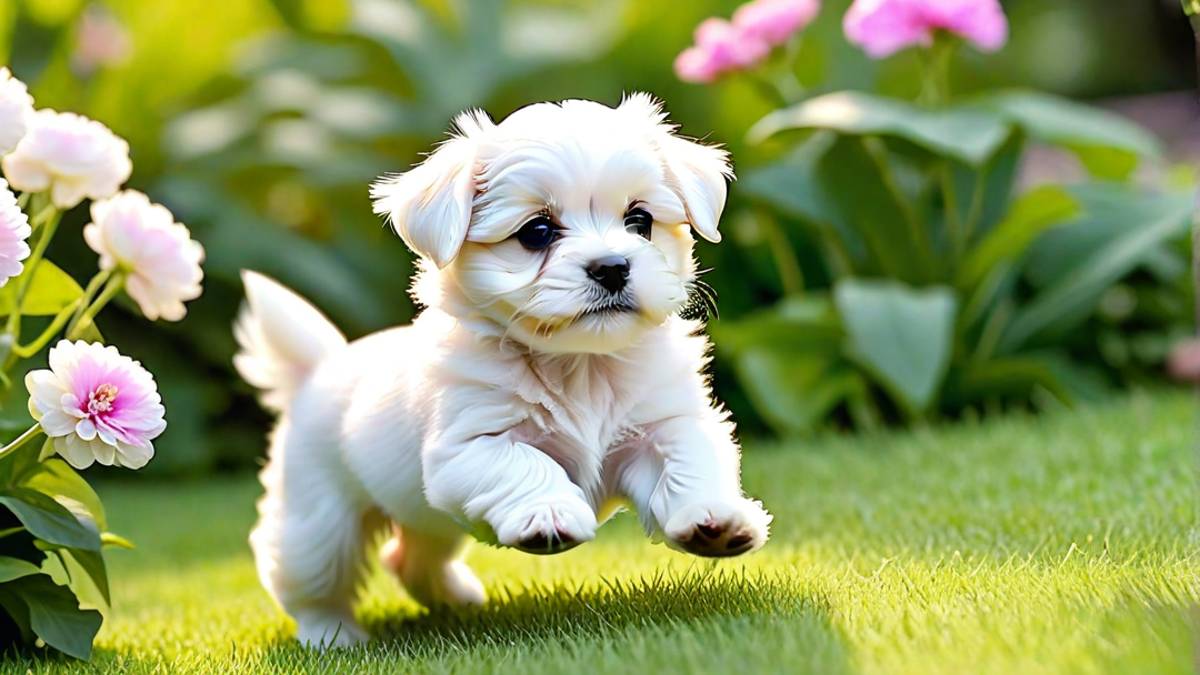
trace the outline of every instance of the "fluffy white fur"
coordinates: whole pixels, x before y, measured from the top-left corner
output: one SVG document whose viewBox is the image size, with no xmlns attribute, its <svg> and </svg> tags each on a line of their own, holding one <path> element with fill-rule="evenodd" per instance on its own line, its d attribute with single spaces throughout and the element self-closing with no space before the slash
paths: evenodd
<svg viewBox="0 0 1200 675">
<path fill-rule="evenodd" d="M 298 624 L 298 638 L 306 643 L 348 645 L 367 638 L 352 612 L 369 545 L 385 529 L 392 532 L 381 557 L 412 595 L 424 605 L 484 603 L 486 591 L 460 557 L 469 536 L 534 553 L 554 553 L 594 538 L 598 524 L 622 501 L 635 507 L 648 535 L 682 551 L 705 556 L 737 555 L 758 549 L 767 539 L 770 516 L 741 490 L 739 449 L 726 413 L 714 402 L 704 373 L 709 347 L 697 324 L 677 317 L 695 275 L 691 229 L 713 242 L 731 173 L 725 152 L 678 137 L 652 97 L 633 94 L 617 108 L 577 100 L 524 107 L 497 125 L 478 111 L 459 116 L 454 134 L 421 165 L 373 186 L 377 208 L 423 261 L 412 292 L 426 308 L 410 326 L 386 330 L 350 344 L 314 307 L 272 280 L 253 272 L 244 273 L 248 302 L 237 322 L 237 367 L 247 381 L 263 390 L 263 404 L 281 412 L 261 479 L 266 489 L 251 540 L 263 586 Z M 587 276 L 587 264 L 614 254 L 630 263 L 628 285 L 615 295 Z M 545 251 L 527 250 L 513 235 L 538 213 L 551 215 L 562 235 Z M 647 210 L 654 218 L 650 240 L 626 230 L 625 215 L 633 205 Z M 605 310 L 617 302 L 628 311 Z"/>
</svg>

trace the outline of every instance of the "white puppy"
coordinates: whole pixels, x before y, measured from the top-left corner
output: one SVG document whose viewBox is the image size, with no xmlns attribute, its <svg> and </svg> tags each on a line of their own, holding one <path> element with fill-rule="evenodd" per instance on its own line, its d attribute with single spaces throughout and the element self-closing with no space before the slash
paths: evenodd
<svg viewBox="0 0 1200 675">
<path fill-rule="evenodd" d="M 484 603 L 486 591 L 460 558 L 468 536 L 533 553 L 556 553 L 593 539 L 599 524 L 623 501 L 634 505 L 648 534 L 679 550 L 703 556 L 733 556 L 758 549 L 767 538 L 770 516 L 741 490 L 739 449 L 726 413 L 714 402 L 704 370 L 709 346 L 697 323 L 678 317 L 696 277 L 691 228 L 714 243 L 731 171 L 724 151 L 675 136 L 657 102 L 639 93 L 615 108 L 580 100 L 531 105 L 496 124 L 479 111 L 458 116 L 453 134 L 421 166 L 373 185 L 376 211 L 387 215 L 404 241 L 423 259 L 412 293 L 426 308 L 410 326 L 390 329 L 351 343 L 309 303 L 260 274 L 244 274 L 248 300 L 236 325 L 238 371 L 262 391 L 264 404 L 281 412 L 271 443 L 257 525 L 250 538 L 262 584 L 297 624 L 301 642 L 348 645 L 367 638 L 351 612 L 369 546 L 382 528 L 392 528 L 382 558 L 416 600 L 426 605 Z"/>
</svg>

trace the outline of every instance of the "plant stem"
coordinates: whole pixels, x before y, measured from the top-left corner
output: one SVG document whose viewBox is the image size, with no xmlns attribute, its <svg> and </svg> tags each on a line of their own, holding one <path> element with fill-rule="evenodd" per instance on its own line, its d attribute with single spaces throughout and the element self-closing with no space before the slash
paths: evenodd
<svg viewBox="0 0 1200 675">
<path fill-rule="evenodd" d="M 0 459 L 18 449 L 29 441 L 37 437 L 43 433 L 40 423 L 35 423 L 32 427 L 12 442 L 0 449 Z"/>
<path fill-rule="evenodd" d="M 951 249 L 951 254 L 949 264 L 950 268 L 949 272 L 952 276 L 957 271 L 958 265 L 966 250 L 966 229 L 959 215 L 958 202 L 953 180 L 953 173 L 950 159 L 944 158 L 939 161 L 940 184 L 942 195 L 944 217 Z"/>
<path fill-rule="evenodd" d="M 805 284 L 802 270 L 784 231 L 770 215 L 760 211 L 758 218 L 759 225 L 763 230 L 775 261 L 780 277 L 780 284 L 786 297 L 803 295 Z"/>
<path fill-rule="evenodd" d="M 67 332 L 67 340 L 78 339 L 79 333 L 91 326 L 93 320 L 97 313 L 114 297 L 122 290 L 125 280 L 125 274 L 117 274 L 110 278 L 101 294 L 96 300 L 79 318 L 73 327 L 69 328 Z"/>
<path fill-rule="evenodd" d="M 67 334 L 71 334 L 79 322 L 82 315 L 88 308 L 94 296 L 104 283 L 108 281 L 114 271 L 111 270 L 101 270 L 90 280 L 79 305 L 75 310 L 67 329 Z"/>
<path fill-rule="evenodd" d="M 38 338 L 28 345 L 23 346 L 15 345 L 12 350 L 14 355 L 19 359 L 31 357 L 43 348 L 63 327 L 67 322 L 76 313 L 77 309 L 85 306 L 84 298 L 78 298 L 60 312 Z"/>
</svg>

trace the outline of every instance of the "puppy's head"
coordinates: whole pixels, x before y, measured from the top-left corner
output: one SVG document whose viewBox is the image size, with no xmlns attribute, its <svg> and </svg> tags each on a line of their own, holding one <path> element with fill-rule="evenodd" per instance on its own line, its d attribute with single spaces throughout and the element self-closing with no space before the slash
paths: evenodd
<svg viewBox="0 0 1200 675">
<path fill-rule="evenodd" d="M 458 116 L 452 136 L 411 172 L 378 181 L 372 189 L 376 212 L 388 215 L 398 234 L 425 262 L 416 290 L 418 300 L 461 318 L 485 318 L 504 336 L 538 351 L 556 353 L 608 353 L 630 346 L 647 329 L 659 325 L 683 306 L 695 276 L 692 230 L 711 242 L 719 241 L 718 223 L 732 174 L 725 151 L 676 136 L 656 100 L 636 93 L 614 108 L 588 101 L 538 104 L 521 109 L 497 125 L 479 111 Z"/>
</svg>

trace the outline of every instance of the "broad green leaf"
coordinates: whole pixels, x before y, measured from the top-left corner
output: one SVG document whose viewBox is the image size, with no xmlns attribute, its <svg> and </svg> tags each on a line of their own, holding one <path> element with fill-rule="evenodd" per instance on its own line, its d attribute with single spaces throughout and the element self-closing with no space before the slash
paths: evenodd
<svg viewBox="0 0 1200 675">
<path fill-rule="evenodd" d="M 15 622 L 22 641 L 31 643 L 37 638 L 30 624 L 29 609 L 24 601 L 13 590 L 14 584 L 0 584 L 0 608 Z"/>
<path fill-rule="evenodd" d="M 23 481 L 24 486 L 50 496 L 73 512 L 78 517 L 87 517 L 96 523 L 101 532 L 107 530 L 107 523 L 105 511 L 101 501 L 89 484 L 65 462 L 56 458 L 42 462 L 38 471 Z"/>
<path fill-rule="evenodd" d="M 48 316 L 57 314 L 83 295 L 83 290 L 72 277 L 49 261 L 43 259 L 37 266 L 22 305 L 22 314 L 30 316 Z M 23 279 L 28 273 L 27 267 L 25 272 L 7 282 L 0 290 L 0 315 L 10 315 L 16 305 L 16 296 Z"/>
<path fill-rule="evenodd" d="M 963 261 L 957 275 L 956 286 L 965 291 L 974 287 L 993 269 L 1004 262 L 1010 262 L 1022 256 L 1027 248 L 1041 233 L 1078 215 L 1081 211 L 1078 202 L 1061 187 L 1052 185 L 1034 189 L 1014 201 L 1003 221 L 974 246 Z"/>
<path fill-rule="evenodd" d="M 820 163 L 839 138 L 831 132 L 819 132 L 801 144 L 779 161 L 751 171 L 740 177 L 739 185 L 743 193 L 786 214 L 802 218 L 818 230 L 817 235 L 834 240 L 854 269 L 861 274 L 876 271 L 870 267 L 865 243 L 852 224 L 845 223 L 839 214 L 820 171 Z"/>
<path fill-rule="evenodd" d="M 1118 184 L 1097 182 L 1071 186 L 1066 189 L 1081 204 L 1084 214 L 1074 222 L 1068 223 L 1046 232 L 1030 247 L 1025 272 L 1027 280 L 1033 285 L 1040 288 L 1057 282 L 1078 270 L 1091 264 L 1092 255 L 1110 241 L 1160 219 L 1170 217 L 1189 218 L 1194 200 L 1191 192 L 1175 192 L 1162 194 L 1148 193 L 1140 189 Z M 1147 265 L 1152 264 L 1164 249 L 1155 248 L 1143 259 Z"/>
<path fill-rule="evenodd" d="M 40 571 L 38 567 L 27 561 L 16 558 L 4 556 L 0 556 L 0 583 L 6 582 L 33 574 L 39 574 Z"/>
<path fill-rule="evenodd" d="M 5 586 L 19 597 L 28 608 L 29 622 L 33 632 L 50 646 L 70 656 L 84 660 L 90 659 L 92 643 L 102 623 L 102 616 L 98 611 L 81 609 L 77 600 L 70 589 L 56 584 L 44 574 L 22 578 Z"/>
<path fill-rule="evenodd" d="M 752 347 L 739 354 L 735 361 L 736 372 L 748 396 L 764 419 L 777 432 L 783 435 L 797 435 L 812 432 L 832 409 L 856 392 L 865 391 L 865 382 L 850 368 L 836 351 L 813 349 L 806 351 L 786 350 L 763 344 Z"/>
<path fill-rule="evenodd" d="M 94 551 L 99 551 L 101 546 L 99 533 L 81 522 L 73 513 L 53 499 L 38 491 L 21 487 L 10 487 L 0 490 L 0 503 L 9 508 L 33 535 L 52 544 Z"/>
<path fill-rule="evenodd" d="M 1044 334 L 1059 334 L 1084 320 L 1094 308 L 1106 290 L 1134 269 L 1156 249 L 1188 232 L 1192 219 L 1190 198 L 1176 200 L 1176 208 L 1163 208 L 1163 197 L 1150 196 L 1132 204 L 1125 204 L 1123 211 L 1130 219 L 1121 227 L 1105 228 L 1099 231 L 1106 235 L 1103 241 L 1093 241 L 1096 230 L 1076 229 L 1072 233 L 1091 242 L 1082 256 L 1068 267 L 1063 260 L 1047 260 L 1046 264 L 1057 264 L 1070 270 L 1042 288 L 1028 304 L 1022 307 L 1009 324 L 997 346 L 998 353 L 1005 354 L 1013 353 Z"/>
<path fill-rule="evenodd" d="M 900 191 L 886 153 L 868 143 L 866 139 L 841 137 L 822 158 L 817 168 L 830 208 L 830 216 L 839 224 L 838 229 L 854 230 L 864 242 L 876 267 L 882 275 L 909 283 L 923 283 L 936 278 L 935 263 L 927 224 L 917 213 L 907 196 Z"/>
<path fill-rule="evenodd" d="M 848 337 L 848 353 L 876 377 L 910 414 L 923 414 L 933 404 L 953 354 L 953 333 L 958 306 L 954 292 L 949 288 L 938 286 L 917 290 L 894 281 L 846 279 L 837 283 L 834 292 L 835 301 Z"/>
<path fill-rule="evenodd" d="M 826 129 L 850 135 L 897 136 L 936 153 L 951 157 L 970 165 L 978 165 L 994 154 L 1008 136 L 1009 127 L 1000 115 L 981 109 L 954 109 L 930 110 L 896 99 L 877 96 L 861 92 L 838 92 L 810 99 L 791 107 L 770 113 L 752 127 L 748 135 L 751 142 L 760 142 L 773 135 L 787 130 Z"/>
<path fill-rule="evenodd" d="M 818 350 L 837 352 L 844 337 L 833 306 L 827 295 L 808 295 L 800 298 L 786 298 L 770 308 L 752 314 L 736 321 L 725 320 L 711 324 L 707 329 L 718 348 L 736 353 L 743 350 L 764 345 L 775 345 L 787 349 L 802 351 Z"/>
<path fill-rule="evenodd" d="M 1121 177 L 1134 167 L 1138 159 L 1159 157 L 1161 151 L 1160 144 L 1150 132 L 1116 114 L 1098 108 L 1040 92 L 1015 90 L 986 95 L 974 101 L 973 106 L 996 113 L 1022 128 L 1032 140 L 1062 146 L 1079 152 L 1080 159 L 1097 175 L 1103 177 Z"/>
<path fill-rule="evenodd" d="M 1066 389 L 1050 367 L 1043 361 L 1031 358 L 999 358 L 981 362 L 969 361 L 956 368 L 947 379 L 945 390 L 947 402 L 959 407 L 983 404 L 990 400 L 1026 400 L 1035 387 L 1041 386 L 1067 404 L 1072 400 Z"/>
<path fill-rule="evenodd" d="M 1011 199 L 1021 156 L 1025 148 L 1025 135 L 1016 129 L 1001 148 L 980 168 L 973 168 L 958 162 L 952 164 L 953 179 L 957 195 L 960 222 L 970 223 L 972 241 L 987 234 L 1003 218 Z"/>
<path fill-rule="evenodd" d="M 74 583 L 71 585 L 82 599 L 86 595 L 80 587 L 81 583 L 78 573 L 81 569 L 92 582 L 102 599 L 105 606 L 111 604 L 109 585 L 106 567 L 102 554 L 97 551 L 90 551 L 72 548 L 60 551 L 65 555 L 76 565 L 78 569 L 72 570 Z"/>
</svg>

